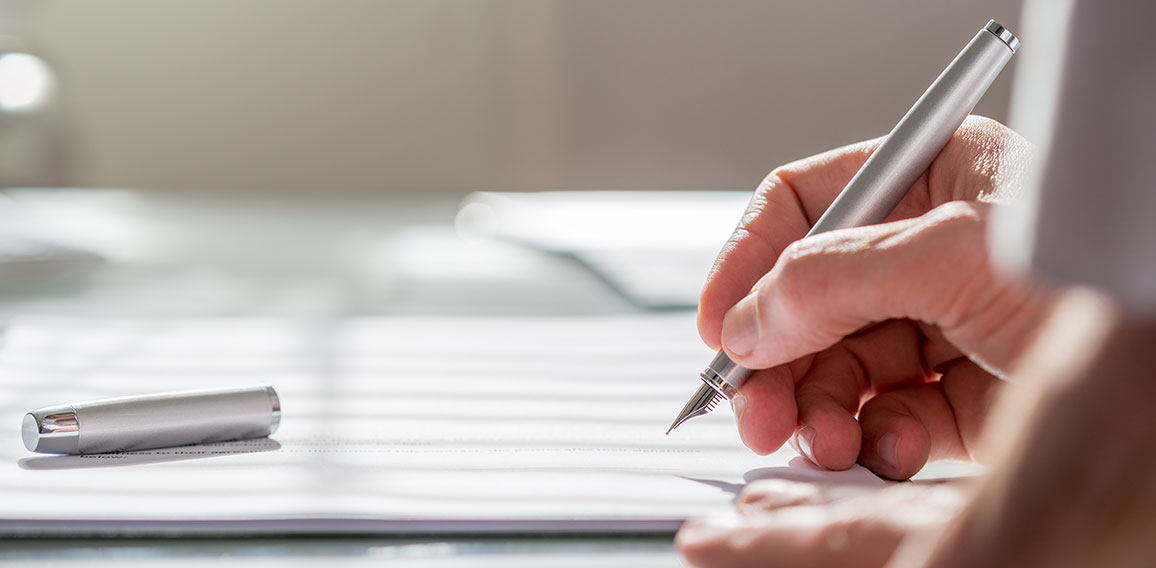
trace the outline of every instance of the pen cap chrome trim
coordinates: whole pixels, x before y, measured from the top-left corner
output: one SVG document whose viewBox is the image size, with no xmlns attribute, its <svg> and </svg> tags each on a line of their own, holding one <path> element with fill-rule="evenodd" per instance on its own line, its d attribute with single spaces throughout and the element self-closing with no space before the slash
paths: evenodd
<svg viewBox="0 0 1156 568">
<path fill-rule="evenodd" d="M 269 430 L 269 436 L 275 433 L 279 427 L 281 419 L 281 406 L 278 394 L 276 392 L 271 386 L 267 385 L 263 387 L 268 394 L 272 408 L 271 424 Z"/>
<path fill-rule="evenodd" d="M 733 398 L 737 392 L 753 372 L 733 362 L 724 351 L 719 351 L 707 367 L 700 373 L 700 377 L 705 383 L 728 399 Z"/>
<path fill-rule="evenodd" d="M 1020 40 L 1009 30 L 993 20 L 989 20 L 988 24 L 983 28 L 987 31 L 993 34 L 1007 45 L 1011 50 L 1013 54 L 1017 52 L 1020 46 Z"/>
<path fill-rule="evenodd" d="M 28 413 L 24 417 L 22 423 L 22 440 L 26 448 L 30 451 L 41 453 L 64 454 L 72 454 L 77 453 L 79 445 L 79 420 L 72 406 L 59 406 L 42 409 Z"/>
</svg>

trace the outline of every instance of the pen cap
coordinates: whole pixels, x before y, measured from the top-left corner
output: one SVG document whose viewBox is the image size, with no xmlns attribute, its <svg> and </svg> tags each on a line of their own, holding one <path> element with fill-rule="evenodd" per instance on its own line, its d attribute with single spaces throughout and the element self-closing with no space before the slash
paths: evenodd
<svg viewBox="0 0 1156 568">
<path fill-rule="evenodd" d="M 280 421 L 280 401 L 273 388 L 266 386 L 176 392 L 99 400 L 39 410 L 26 415 L 22 430 L 25 446 L 30 450 L 45 453 L 96 453 L 137 450 L 262 437 L 275 433 Z"/>
<path fill-rule="evenodd" d="M 22 423 L 22 441 L 28 450 L 41 453 L 68 454 L 78 453 L 79 445 L 79 430 L 75 410 L 70 406 L 60 406 L 42 409 L 26 414 Z"/>
</svg>

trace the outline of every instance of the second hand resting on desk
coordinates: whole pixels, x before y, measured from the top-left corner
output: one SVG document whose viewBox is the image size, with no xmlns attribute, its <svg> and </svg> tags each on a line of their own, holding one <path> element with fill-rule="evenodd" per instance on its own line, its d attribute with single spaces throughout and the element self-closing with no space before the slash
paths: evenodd
<svg viewBox="0 0 1156 568">
<path fill-rule="evenodd" d="M 893 211 L 911 186 L 928 167 L 1018 49 L 1020 42 L 1010 31 L 994 21 L 989 21 L 953 60 L 903 117 L 806 235 L 809 236 L 837 229 L 880 223 Z M 720 351 L 701 374 L 703 383 L 686 404 L 669 428 L 667 434 L 691 418 L 705 414 L 714 408 L 720 397 L 732 398 L 753 371 L 735 364 L 724 351 Z"/>
</svg>

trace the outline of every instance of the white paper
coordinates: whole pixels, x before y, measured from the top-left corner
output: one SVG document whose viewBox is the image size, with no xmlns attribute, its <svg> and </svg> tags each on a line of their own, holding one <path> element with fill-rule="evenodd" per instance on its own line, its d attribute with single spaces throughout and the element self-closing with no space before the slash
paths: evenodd
<svg viewBox="0 0 1156 568">
<path fill-rule="evenodd" d="M 670 531 L 685 518 L 728 510 L 741 485 L 753 479 L 775 477 L 882 486 L 883 482 L 859 467 L 841 473 L 819 472 L 787 449 L 770 456 L 756 456 L 740 445 L 728 407 L 691 421 L 665 437 L 670 421 L 698 385 L 697 373 L 712 355 L 696 337 L 693 317 L 683 314 L 618 317 L 532 318 L 395 318 L 312 322 L 277 320 L 97 320 L 41 319 L 18 322 L 8 329 L 0 356 L 0 418 L 11 427 L 0 441 L 0 533 L 381 532 Z M 25 451 L 17 427 L 25 412 L 42 407 L 122 395 L 260 383 L 276 387 L 284 409 L 280 430 L 270 439 L 107 455 L 45 456 Z"/>
</svg>

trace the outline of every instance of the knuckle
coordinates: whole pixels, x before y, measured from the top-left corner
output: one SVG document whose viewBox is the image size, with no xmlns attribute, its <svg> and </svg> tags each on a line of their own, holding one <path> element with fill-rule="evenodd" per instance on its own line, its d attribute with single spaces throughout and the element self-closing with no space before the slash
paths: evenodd
<svg viewBox="0 0 1156 568">
<path fill-rule="evenodd" d="M 994 119 L 979 115 L 969 115 L 954 136 L 977 146 L 986 146 L 995 141 L 1000 141 L 1019 137 L 1010 127 Z"/>
<path fill-rule="evenodd" d="M 825 263 L 825 249 L 804 239 L 790 244 L 782 253 L 773 271 L 775 291 L 785 305 L 777 307 L 800 309 L 808 305 L 807 299 L 816 297 L 816 294 L 822 294 L 825 287 L 823 276 Z"/>
<path fill-rule="evenodd" d="M 970 114 L 965 119 L 961 127 L 963 132 L 986 131 L 990 131 L 996 128 L 1006 128 L 999 122 L 991 118 L 982 115 Z"/>
<path fill-rule="evenodd" d="M 755 196 L 763 196 L 773 188 L 784 181 L 783 175 L 785 166 L 780 166 L 771 171 L 765 176 L 756 189 Z"/>
<path fill-rule="evenodd" d="M 806 245 L 801 241 L 795 241 L 786 247 L 781 254 L 775 267 L 777 274 L 776 285 L 780 287 L 793 287 L 799 285 L 805 278 L 811 270 L 810 265 L 814 264 L 815 253 L 814 248 Z"/>
<path fill-rule="evenodd" d="M 965 201 L 948 201 L 924 215 L 924 222 L 920 224 L 920 230 L 956 234 L 962 232 L 969 232 L 979 229 L 984 225 L 986 206 L 977 202 Z"/>
<path fill-rule="evenodd" d="M 749 226 L 766 211 L 768 204 L 768 199 L 767 195 L 772 186 L 765 185 L 768 182 L 764 181 L 764 183 L 752 196 L 737 226 L 741 229 Z"/>
</svg>

